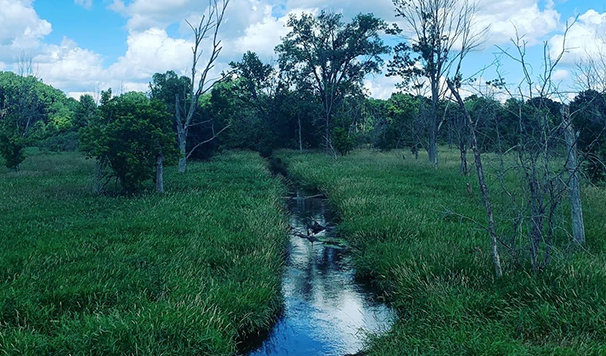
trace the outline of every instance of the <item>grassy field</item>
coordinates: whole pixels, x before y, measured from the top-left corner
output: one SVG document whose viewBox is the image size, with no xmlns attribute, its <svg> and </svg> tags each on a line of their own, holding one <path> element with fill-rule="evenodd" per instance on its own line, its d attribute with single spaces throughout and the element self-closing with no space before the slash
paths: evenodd
<svg viewBox="0 0 606 356">
<path fill-rule="evenodd" d="M 208 163 L 193 163 L 184 178 L 169 168 L 166 177 L 167 194 L 163 196 L 151 193 L 132 198 L 96 196 L 91 193 L 93 163 L 78 154 L 34 155 L 27 158 L 19 172 L 0 171 L 0 355 L 232 355 L 236 350 L 237 339 L 269 326 L 281 306 L 280 287 L 282 257 L 286 241 L 286 221 L 280 198 L 284 193 L 282 184 L 268 173 L 265 162 L 254 153 L 228 153 Z"/>
<path fill-rule="evenodd" d="M 369 355 L 606 355 L 606 203 L 606 190 L 587 187 L 584 191 L 588 252 L 574 252 L 566 242 L 559 245 L 549 269 L 535 277 L 524 271 L 509 271 L 502 279 L 496 281 L 489 253 L 489 240 L 485 231 L 470 222 L 446 216 L 443 212 L 449 209 L 481 221 L 486 221 L 475 176 L 463 177 L 458 174 L 458 159 L 455 152 L 442 152 L 442 163 L 438 171 L 424 163 L 426 158 L 402 160 L 402 152 L 382 153 L 359 151 L 335 161 L 327 155 L 319 153 L 300 154 L 292 151 L 282 151 L 276 156 L 285 161 L 292 175 L 307 184 L 325 192 L 340 215 L 340 229 L 353 246 L 358 275 L 383 291 L 401 316 L 392 331 L 370 342 Z M 465 189 L 468 181 L 475 189 L 475 197 L 470 197 Z"/>
</svg>

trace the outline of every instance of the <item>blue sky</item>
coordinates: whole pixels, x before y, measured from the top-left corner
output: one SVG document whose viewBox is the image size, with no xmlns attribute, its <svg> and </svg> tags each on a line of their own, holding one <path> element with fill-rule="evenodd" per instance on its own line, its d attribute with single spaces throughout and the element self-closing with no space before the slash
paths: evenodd
<svg viewBox="0 0 606 356">
<path fill-rule="evenodd" d="M 208 0 L 0 0 L 0 70 L 12 70 L 17 57 L 24 53 L 33 57 L 37 74 L 45 81 L 76 97 L 83 93 L 93 93 L 111 86 L 116 92 L 145 89 L 153 73 L 171 70 L 184 73 L 190 60 L 190 33 L 184 25 L 184 19 L 196 20 L 205 11 Z M 504 48 L 510 47 L 508 40 L 513 34 L 514 23 L 529 43 L 528 57 L 536 73 L 541 69 L 542 42 L 549 41 L 555 54 L 566 20 L 578 15 L 580 19 L 569 35 L 568 52 L 557 72 L 557 78 L 566 86 L 572 86 L 574 63 L 598 48 L 593 38 L 597 32 L 606 34 L 606 3 L 602 0 L 502 0 L 498 2 L 490 0 L 480 0 L 479 20 L 492 26 L 482 50 L 469 57 L 464 70 L 469 74 L 493 62 L 497 44 Z M 326 9 L 343 13 L 346 19 L 360 12 L 372 12 L 388 21 L 396 21 L 391 0 L 231 0 L 222 32 L 224 47 L 216 71 L 220 71 L 229 61 L 238 59 L 246 49 L 256 51 L 267 61 L 274 59 L 273 48 L 287 31 L 285 24 L 288 13 Z M 385 98 L 393 91 L 397 79 L 377 76 L 368 78 L 366 85 L 373 96 Z M 504 60 L 502 68 L 512 83 L 520 79 L 519 68 L 510 61 Z M 486 80 L 495 77 L 494 67 L 485 72 Z M 394 39 L 386 39 L 390 44 Z"/>
</svg>

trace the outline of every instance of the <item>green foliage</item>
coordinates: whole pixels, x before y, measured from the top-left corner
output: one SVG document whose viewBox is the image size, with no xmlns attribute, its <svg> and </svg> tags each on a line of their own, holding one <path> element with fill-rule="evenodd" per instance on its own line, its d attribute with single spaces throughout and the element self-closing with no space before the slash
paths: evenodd
<svg viewBox="0 0 606 356">
<path fill-rule="evenodd" d="M 334 147 L 342 156 L 346 155 L 350 152 L 355 148 L 356 140 L 355 136 L 345 127 L 335 127 L 332 131 L 332 143 Z"/>
<path fill-rule="evenodd" d="M 19 166 L 25 159 L 25 139 L 21 136 L 6 130 L 2 130 L 0 127 L 0 156 L 4 159 L 4 163 L 7 168 L 13 170 L 17 170 Z"/>
<path fill-rule="evenodd" d="M 474 223 L 484 224 L 486 219 L 479 193 L 472 197 L 466 192 L 466 183 L 470 183 L 474 192 L 478 192 L 477 178 L 458 175 L 458 152 L 442 150 L 441 154 L 447 162 L 438 168 L 412 160 L 402 161 L 401 152 L 379 153 L 357 151 L 336 161 L 318 153 L 301 155 L 291 151 L 279 152 L 278 157 L 287 163 L 291 173 L 305 184 L 318 188 L 326 194 L 340 215 L 339 231 L 352 244 L 357 275 L 383 292 L 400 317 L 390 332 L 378 338 L 371 338 L 367 355 L 600 355 L 606 354 L 606 287 L 602 281 L 606 278 L 606 211 L 602 208 L 606 202 L 606 190 L 585 186 L 583 197 L 588 251 L 578 251 L 570 247 L 568 234 L 562 232 L 558 235 L 552 262 L 547 270 L 537 275 L 513 269 L 511 261 L 505 261 L 506 275 L 500 280 L 495 280 L 490 254 L 490 245 L 486 230 Z M 501 200 L 495 194 L 495 210 L 509 210 L 508 199 Z M 485 154 L 486 166 L 498 165 L 496 158 Z M 487 174 L 488 183 L 500 184 L 491 169 Z M 475 220 L 462 219 L 446 213 L 449 209 Z"/>
<path fill-rule="evenodd" d="M 102 104 L 100 108 L 101 115 L 80 131 L 80 148 L 90 158 L 94 158 L 102 164 L 107 163 L 111 171 L 107 180 L 114 178 L 119 181 L 124 191 L 128 193 L 136 192 L 143 187 L 143 183 L 153 177 L 157 156 L 161 152 L 169 159 L 175 156 L 175 134 L 171 127 L 170 115 L 166 111 L 164 104 L 155 100 L 150 100 L 141 93 L 130 92 L 117 97 L 111 98 L 111 90 L 103 93 Z"/>
<path fill-rule="evenodd" d="M 388 27 L 384 21 L 371 14 L 359 14 L 348 23 L 342 22 L 342 15 L 323 11 L 317 16 L 304 13 L 299 16 L 291 15 L 286 26 L 293 28 L 283 39 L 282 43 L 275 48 L 279 58 L 280 69 L 290 81 L 290 87 L 310 89 L 323 103 L 324 133 L 327 149 L 331 144 L 331 134 L 332 116 L 348 95 L 356 95 L 362 92 L 363 82 L 366 75 L 380 72 L 383 61 L 381 56 L 389 52 L 389 47 L 384 45 L 379 35 Z"/>
<path fill-rule="evenodd" d="M 94 195 L 88 187 L 94 163 L 77 154 L 33 155 L 23 164 L 19 173 L 7 173 L 6 169 L 0 168 L 0 307 L 0 355 L 78 355 L 107 356 L 140 355 L 211 356 L 236 354 L 238 340 L 269 328 L 280 309 L 282 259 L 287 239 L 287 223 L 279 199 L 286 193 L 280 181 L 271 177 L 263 160 L 255 153 L 227 153 L 207 163 L 190 165 L 187 176 L 179 175 L 171 166 L 166 169 L 167 195 L 153 194 L 127 198 Z"/>
<path fill-rule="evenodd" d="M 192 101 L 187 97 L 191 89 L 191 81 L 188 77 L 184 76 L 179 77 L 174 71 L 168 71 L 165 73 L 157 73 L 153 75 L 150 85 L 150 94 L 152 99 L 160 100 L 166 104 L 168 112 L 174 116 L 176 111 L 176 98 L 179 98 L 180 105 L 186 106 Z"/>
<path fill-rule="evenodd" d="M 79 133 L 74 131 L 70 131 L 53 136 L 51 136 L 40 141 L 35 145 L 41 149 L 56 152 L 71 152 L 77 150 L 79 145 Z"/>
<path fill-rule="evenodd" d="M 81 96 L 74 115 L 73 126 L 77 128 L 81 128 L 87 126 L 90 122 L 94 122 L 95 118 L 98 114 L 98 110 L 97 105 L 94 100 L 92 96 L 87 94 Z"/>
<path fill-rule="evenodd" d="M 73 132 L 77 127 L 75 123 L 75 112 L 79 107 L 79 103 L 71 98 L 67 98 L 63 92 L 43 83 L 33 76 L 20 76 L 11 72 L 0 72 L 0 125 L 4 131 L 0 149 L 7 165 L 15 169 L 25 158 L 24 148 L 31 145 L 62 146 L 71 149 L 76 149 L 73 145 L 62 145 L 59 141 L 64 141 L 66 136 L 71 136 L 73 143 Z M 67 134 L 72 131 L 72 135 Z"/>
</svg>

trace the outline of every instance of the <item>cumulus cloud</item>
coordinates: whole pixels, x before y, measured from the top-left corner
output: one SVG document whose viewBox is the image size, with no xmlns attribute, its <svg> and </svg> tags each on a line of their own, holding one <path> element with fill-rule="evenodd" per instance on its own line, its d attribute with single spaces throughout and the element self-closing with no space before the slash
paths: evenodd
<svg viewBox="0 0 606 356">
<path fill-rule="evenodd" d="M 41 53 L 34 57 L 32 61 L 36 64 L 37 75 L 46 82 L 60 88 L 65 88 L 69 90 L 78 90 L 87 89 L 98 85 L 101 78 L 103 78 L 104 71 L 102 65 L 102 57 L 98 54 L 88 50 L 80 48 L 74 41 L 64 38 L 60 45 L 46 45 L 41 51 Z"/>
<path fill-rule="evenodd" d="M 169 37 L 165 29 L 151 28 L 143 32 L 130 33 L 127 40 L 128 48 L 124 56 L 120 57 L 117 62 L 111 65 L 108 70 L 109 74 L 115 78 L 123 78 L 126 80 L 149 80 L 154 73 L 169 70 L 185 70 L 190 63 L 191 59 L 191 51 L 192 43 L 184 39 L 177 39 Z"/>
<path fill-rule="evenodd" d="M 486 43 L 491 45 L 496 44 L 502 44 L 507 42 L 518 35 L 523 37 L 530 45 L 534 45 L 546 36 L 558 28 L 560 21 L 560 15 L 555 9 L 553 1 L 525 0 L 505 0 L 499 1 L 481 0 L 479 4 L 479 8 L 477 20 L 479 25 L 484 26 L 489 26 L 488 37 Z"/>
<path fill-rule="evenodd" d="M 395 86 L 402 80 L 396 77 L 387 77 L 383 75 L 378 75 L 376 76 L 368 77 L 364 82 L 364 87 L 368 94 L 375 98 L 380 99 L 388 99 L 394 91 Z"/>
<path fill-rule="evenodd" d="M 567 80 L 570 74 L 568 70 L 564 69 L 558 69 L 557 71 L 556 69 L 552 75 L 552 79 L 557 82 L 560 81 Z"/>
<path fill-rule="evenodd" d="M 594 10 L 589 10 L 578 17 L 578 21 L 572 25 L 566 37 L 565 48 L 565 53 L 562 59 L 562 63 L 572 63 L 592 57 L 606 55 L 606 12 L 600 13 Z M 557 34 L 551 38 L 549 42 L 550 48 L 550 54 L 552 58 L 557 58 L 562 52 L 564 41 L 564 34 Z M 569 19 L 569 23 L 573 23 L 573 19 Z"/>
<path fill-rule="evenodd" d="M 30 52 L 39 48 L 41 44 L 42 39 L 52 31 L 52 27 L 49 22 L 40 18 L 34 9 L 32 4 L 32 0 L 0 0 L 0 32 L 0 60 L 8 62 L 12 61 L 17 56 L 23 52 Z"/>
</svg>

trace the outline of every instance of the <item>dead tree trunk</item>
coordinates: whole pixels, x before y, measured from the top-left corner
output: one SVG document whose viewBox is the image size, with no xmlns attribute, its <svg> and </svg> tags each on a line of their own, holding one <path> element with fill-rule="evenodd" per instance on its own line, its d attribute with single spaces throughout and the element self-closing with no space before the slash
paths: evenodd
<svg viewBox="0 0 606 356">
<path fill-rule="evenodd" d="M 179 168 L 179 173 L 185 173 L 187 166 L 187 160 L 191 155 L 201 144 L 195 145 L 188 153 L 187 148 L 187 140 L 190 127 L 194 124 L 192 122 L 196 110 L 199 104 L 200 97 L 212 89 L 214 85 L 225 78 L 224 76 L 217 80 L 209 82 L 208 77 L 209 73 L 214 67 L 217 59 L 222 49 L 221 40 L 219 40 L 219 30 L 224 18 L 224 15 L 230 0 L 223 0 L 221 5 L 217 0 L 210 0 L 209 5 L 208 14 L 202 17 L 198 25 L 194 26 L 185 20 L 192 30 L 194 37 L 194 44 L 192 48 L 191 84 L 188 95 L 183 102 L 184 107 L 182 113 L 180 108 L 179 97 L 176 97 L 176 113 L 178 144 L 180 153 Z M 212 48 L 205 66 L 200 72 L 200 78 L 196 79 L 198 72 L 197 67 L 200 61 L 203 50 L 200 46 L 203 40 L 212 36 Z M 186 104 L 186 99 L 190 100 L 189 104 Z M 213 135 L 213 139 L 217 136 Z"/>
<path fill-rule="evenodd" d="M 300 113 L 297 114 L 298 124 L 298 134 L 299 148 L 299 152 L 301 153 L 303 152 L 302 135 L 302 125 L 301 120 Z"/>
<path fill-rule="evenodd" d="M 467 175 L 468 171 L 467 164 L 467 149 L 465 143 L 460 143 L 460 173 L 463 175 Z"/>
<path fill-rule="evenodd" d="M 432 88 L 432 97 L 431 112 L 428 118 L 429 119 L 428 126 L 428 157 L 429 161 L 437 167 L 438 163 L 437 133 L 437 112 L 438 92 L 438 88 Z"/>
<path fill-rule="evenodd" d="M 161 150 L 160 150 L 157 156 L 156 161 L 156 180 L 155 178 L 157 192 L 162 193 L 164 193 L 163 166 L 163 154 Z"/>
<path fill-rule="evenodd" d="M 573 234 L 573 241 L 580 245 L 585 244 L 585 234 L 582 204 L 580 193 L 579 164 L 577 157 L 576 135 L 570 119 L 570 113 L 568 105 L 562 106 L 562 123 L 564 127 L 564 134 L 568 155 L 566 167 L 569 174 L 570 181 L 568 187 L 570 197 L 572 230 Z"/>
<path fill-rule="evenodd" d="M 462 110 L 466 120 L 469 125 L 469 130 L 471 142 L 471 147 L 474 154 L 476 168 L 481 192 L 488 218 L 488 229 L 491 241 L 491 246 L 492 258 L 496 276 L 501 278 L 502 274 L 502 270 L 500 256 L 498 246 L 498 237 L 496 231 L 496 226 L 494 220 L 493 211 L 488 189 L 485 179 L 484 171 L 481 158 L 481 154 L 479 150 L 473 122 L 466 108 L 463 100 L 454 85 L 450 80 L 447 80 L 447 84 L 449 88 Z"/>
</svg>

